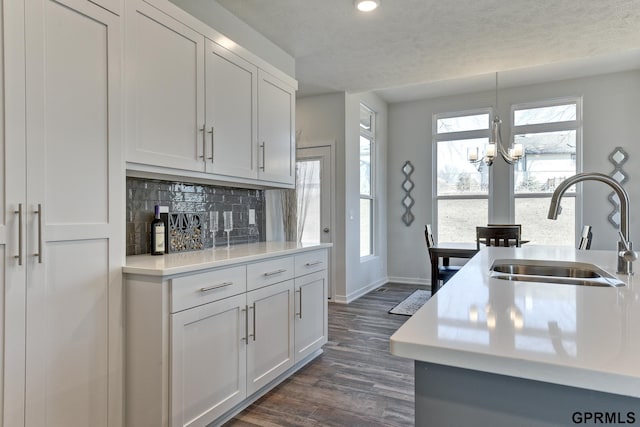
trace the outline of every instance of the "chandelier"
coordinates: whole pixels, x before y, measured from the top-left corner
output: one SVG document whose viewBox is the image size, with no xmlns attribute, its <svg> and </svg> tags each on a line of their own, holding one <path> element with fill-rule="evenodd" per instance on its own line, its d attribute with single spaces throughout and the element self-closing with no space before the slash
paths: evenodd
<svg viewBox="0 0 640 427">
<path fill-rule="evenodd" d="M 480 156 L 479 147 L 469 148 L 467 153 L 468 161 L 474 164 L 483 162 L 490 167 L 498 154 L 505 162 L 512 165 L 522 158 L 524 154 L 523 145 L 520 143 L 516 143 L 506 149 L 503 143 L 501 135 L 501 127 L 502 121 L 497 113 L 498 109 L 498 74 L 496 71 L 495 76 L 495 109 L 496 113 L 492 122 L 490 139 L 488 144 L 486 145 L 484 155 Z"/>
</svg>

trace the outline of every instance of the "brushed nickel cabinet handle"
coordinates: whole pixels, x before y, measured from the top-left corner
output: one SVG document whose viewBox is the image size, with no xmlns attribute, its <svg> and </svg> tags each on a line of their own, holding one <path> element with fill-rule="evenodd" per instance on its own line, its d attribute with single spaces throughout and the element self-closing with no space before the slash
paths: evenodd
<svg viewBox="0 0 640 427">
<path fill-rule="evenodd" d="M 33 255 L 37 257 L 38 257 L 38 263 L 42 264 L 42 257 L 43 259 L 42 250 L 42 217 L 43 215 L 42 208 L 41 204 L 38 204 L 38 210 L 33 212 L 38 215 L 38 252 Z"/>
<path fill-rule="evenodd" d="M 248 341 L 249 333 L 249 328 L 248 323 L 249 325 L 248 312 L 248 306 L 245 305 L 245 308 L 240 311 L 245 312 L 245 337 L 242 338 L 241 341 L 245 341 L 247 344 L 248 346 L 249 339 Z"/>
<path fill-rule="evenodd" d="M 206 136 L 205 129 L 205 124 L 203 124 L 202 128 L 199 129 L 199 132 L 202 132 L 202 142 L 203 150 L 202 155 L 199 155 L 198 158 L 204 159 L 205 157 Z"/>
<path fill-rule="evenodd" d="M 210 134 L 211 134 L 211 157 L 208 157 L 207 159 L 212 161 L 213 164 L 214 154 L 214 126 L 212 126 L 210 131 L 207 132 Z"/>
<path fill-rule="evenodd" d="M 299 288 L 299 289 L 294 292 L 299 293 L 299 312 L 295 314 L 299 316 L 299 319 L 302 319 L 302 287 Z"/>
<path fill-rule="evenodd" d="M 14 258 L 18 259 L 18 265 L 21 266 L 23 262 L 23 225 L 22 212 L 23 208 L 22 207 L 22 203 L 18 203 L 18 210 L 13 212 L 18 215 L 18 255 L 15 255 Z"/>
<path fill-rule="evenodd" d="M 260 168 L 263 172 L 265 169 L 266 160 L 265 158 L 265 154 L 266 148 L 265 150 L 266 143 L 263 141 L 261 145 L 262 153 L 262 164 L 260 167 Z"/>
<path fill-rule="evenodd" d="M 254 301 L 253 306 L 253 341 L 256 341 L 256 304 Z"/>
<path fill-rule="evenodd" d="M 232 285 L 234 283 L 232 282 L 224 282 L 217 285 L 210 286 L 208 287 L 204 287 L 200 289 L 200 292 L 206 292 L 217 289 Z"/>
<path fill-rule="evenodd" d="M 319 260 L 316 261 L 310 262 L 309 262 L 304 265 L 307 267 L 309 267 L 317 265 L 322 264 L 323 261 Z"/>
<path fill-rule="evenodd" d="M 256 304 L 255 302 L 251 305 L 253 306 L 249 306 L 248 309 L 253 309 L 253 334 L 249 334 L 248 336 L 253 337 L 253 340 L 255 343 L 256 339 Z"/>
<path fill-rule="evenodd" d="M 275 275 L 280 274 L 287 271 L 286 269 L 280 269 L 273 271 L 264 273 L 263 275 L 266 277 L 272 276 Z"/>
</svg>

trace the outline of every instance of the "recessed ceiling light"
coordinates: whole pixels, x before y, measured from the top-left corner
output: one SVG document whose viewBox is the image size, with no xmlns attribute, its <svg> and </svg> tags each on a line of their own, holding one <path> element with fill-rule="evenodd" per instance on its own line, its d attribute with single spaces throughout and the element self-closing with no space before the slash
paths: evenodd
<svg viewBox="0 0 640 427">
<path fill-rule="evenodd" d="M 363 12 L 367 12 L 371 11 L 375 9 L 379 6 L 380 2 L 380 0 L 354 0 L 355 5 L 358 10 Z"/>
</svg>

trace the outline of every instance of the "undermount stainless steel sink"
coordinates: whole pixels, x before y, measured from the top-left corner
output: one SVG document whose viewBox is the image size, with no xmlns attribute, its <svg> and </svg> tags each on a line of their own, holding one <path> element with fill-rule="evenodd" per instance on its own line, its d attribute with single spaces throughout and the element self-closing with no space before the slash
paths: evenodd
<svg viewBox="0 0 640 427">
<path fill-rule="evenodd" d="M 589 286 L 624 286 L 624 282 L 600 268 L 592 264 L 567 261 L 508 259 L 500 259 L 494 261 L 490 269 L 490 277 L 504 280 L 578 285 Z"/>
</svg>

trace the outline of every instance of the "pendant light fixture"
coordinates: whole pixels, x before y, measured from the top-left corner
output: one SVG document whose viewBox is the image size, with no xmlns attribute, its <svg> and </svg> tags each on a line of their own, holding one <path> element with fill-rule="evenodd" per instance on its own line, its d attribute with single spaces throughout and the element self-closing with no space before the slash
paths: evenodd
<svg viewBox="0 0 640 427">
<path fill-rule="evenodd" d="M 495 76 L 495 113 L 491 128 L 491 134 L 489 142 L 486 146 L 484 156 L 480 157 L 478 148 L 472 148 L 467 151 L 468 162 L 475 163 L 483 162 L 489 166 L 493 164 L 495 157 L 499 154 L 506 163 L 512 165 L 518 162 L 524 155 L 523 145 L 519 143 L 514 144 L 508 148 L 505 148 L 501 136 L 501 127 L 502 121 L 497 113 L 498 109 L 498 74 L 496 71 Z"/>
</svg>

